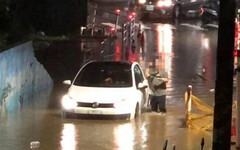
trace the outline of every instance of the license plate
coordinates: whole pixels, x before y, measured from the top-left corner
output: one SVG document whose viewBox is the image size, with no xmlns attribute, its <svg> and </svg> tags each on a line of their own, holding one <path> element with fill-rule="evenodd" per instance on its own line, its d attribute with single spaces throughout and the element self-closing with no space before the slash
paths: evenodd
<svg viewBox="0 0 240 150">
<path fill-rule="evenodd" d="M 90 110 L 89 109 L 88 114 L 102 114 L 102 111 L 98 110 Z"/>
<path fill-rule="evenodd" d="M 154 10 L 154 6 L 152 5 L 146 5 L 146 10 L 149 11 L 153 11 Z"/>
</svg>

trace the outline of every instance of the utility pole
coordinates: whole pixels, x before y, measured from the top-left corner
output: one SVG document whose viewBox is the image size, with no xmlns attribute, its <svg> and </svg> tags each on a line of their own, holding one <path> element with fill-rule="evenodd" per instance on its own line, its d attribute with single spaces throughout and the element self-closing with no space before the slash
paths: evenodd
<svg viewBox="0 0 240 150">
<path fill-rule="evenodd" d="M 236 23 L 235 32 L 238 32 L 236 33 L 235 34 L 235 48 L 237 51 L 237 71 L 236 75 L 237 81 L 237 87 L 236 89 L 237 93 L 236 98 L 237 96 L 237 105 L 236 122 L 236 149 L 240 149 L 240 117 L 239 119 L 240 111 L 240 59 L 239 42 L 239 17 L 240 11 L 238 10 L 236 21 Z"/>
<path fill-rule="evenodd" d="M 115 27 L 115 31 L 116 33 L 118 29 L 117 28 L 120 14 L 121 10 L 120 9 L 116 9 L 115 12 L 116 18 Z"/>
<path fill-rule="evenodd" d="M 233 81 L 233 73 L 234 69 L 233 64 L 234 37 L 235 25 L 235 13 L 236 5 L 235 0 L 220 0 L 219 15 L 219 28 L 218 33 L 217 56 L 216 76 L 215 89 L 216 87 L 215 94 L 214 117 L 213 126 L 213 137 L 212 150 L 230 150 L 231 140 L 231 123 L 232 115 Z"/>
</svg>

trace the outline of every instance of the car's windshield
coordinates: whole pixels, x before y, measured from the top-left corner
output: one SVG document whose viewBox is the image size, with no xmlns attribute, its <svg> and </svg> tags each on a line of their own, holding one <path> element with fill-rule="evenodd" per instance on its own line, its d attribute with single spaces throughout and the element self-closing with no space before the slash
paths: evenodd
<svg viewBox="0 0 240 150">
<path fill-rule="evenodd" d="M 73 84 L 76 85 L 81 86 L 100 87 L 131 87 L 132 85 L 131 65 L 132 64 L 127 63 L 115 62 L 92 62 L 84 67 L 79 74 L 75 80 Z"/>
<path fill-rule="evenodd" d="M 215 1 L 210 0 L 206 1 L 203 5 L 204 8 L 208 8 L 213 9 L 217 11 L 218 11 L 219 7 L 219 5 L 218 1 Z"/>
</svg>

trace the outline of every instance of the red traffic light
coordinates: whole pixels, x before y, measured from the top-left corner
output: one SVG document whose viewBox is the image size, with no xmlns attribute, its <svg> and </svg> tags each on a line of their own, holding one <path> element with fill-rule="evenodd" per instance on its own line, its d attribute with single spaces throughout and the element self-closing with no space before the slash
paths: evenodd
<svg viewBox="0 0 240 150">
<path fill-rule="evenodd" d="M 116 15 L 119 15 L 121 11 L 119 10 L 121 9 L 116 9 L 115 12 Z"/>
<path fill-rule="evenodd" d="M 234 50 L 233 52 L 233 56 L 236 56 L 234 57 L 238 56 L 238 50 Z"/>
<path fill-rule="evenodd" d="M 128 15 L 127 18 L 129 21 L 133 19 L 134 18 L 133 15 Z"/>
<path fill-rule="evenodd" d="M 132 17 L 135 17 L 136 13 L 134 12 L 130 13 L 134 16 Z"/>
<path fill-rule="evenodd" d="M 110 33 L 114 33 L 115 32 L 115 28 L 114 27 L 110 27 L 109 30 Z"/>
<path fill-rule="evenodd" d="M 127 15 L 127 20 L 130 21 L 135 17 L 135 12 L 132 12 Z"/>
</svg>

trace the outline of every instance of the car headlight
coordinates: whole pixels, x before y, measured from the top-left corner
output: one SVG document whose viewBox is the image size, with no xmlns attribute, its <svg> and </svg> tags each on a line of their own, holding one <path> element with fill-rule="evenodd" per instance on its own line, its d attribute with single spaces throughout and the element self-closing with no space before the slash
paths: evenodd
<svg viewBox="0 0 240 150">
<path fill-rule="evenodd" d="M 74 100 L 68 95 L 64 95 L 62 98 L 62 107 L 68 110 L 71 109 L 75 108 L 77 106 L 77 102 Z"/>
<path fill-rule="evenodd" d="M 157 3 L 157 7 L 170 7 L 172 5 L 172 1 L 170 0 L 159 0 Z"/>
<path fill-rule="evenodd" d="M 146 3 L 146 0 L 139 0 L 139 2 L 138 0 L 139 4 L 143 4 Z"/>
</svg>

